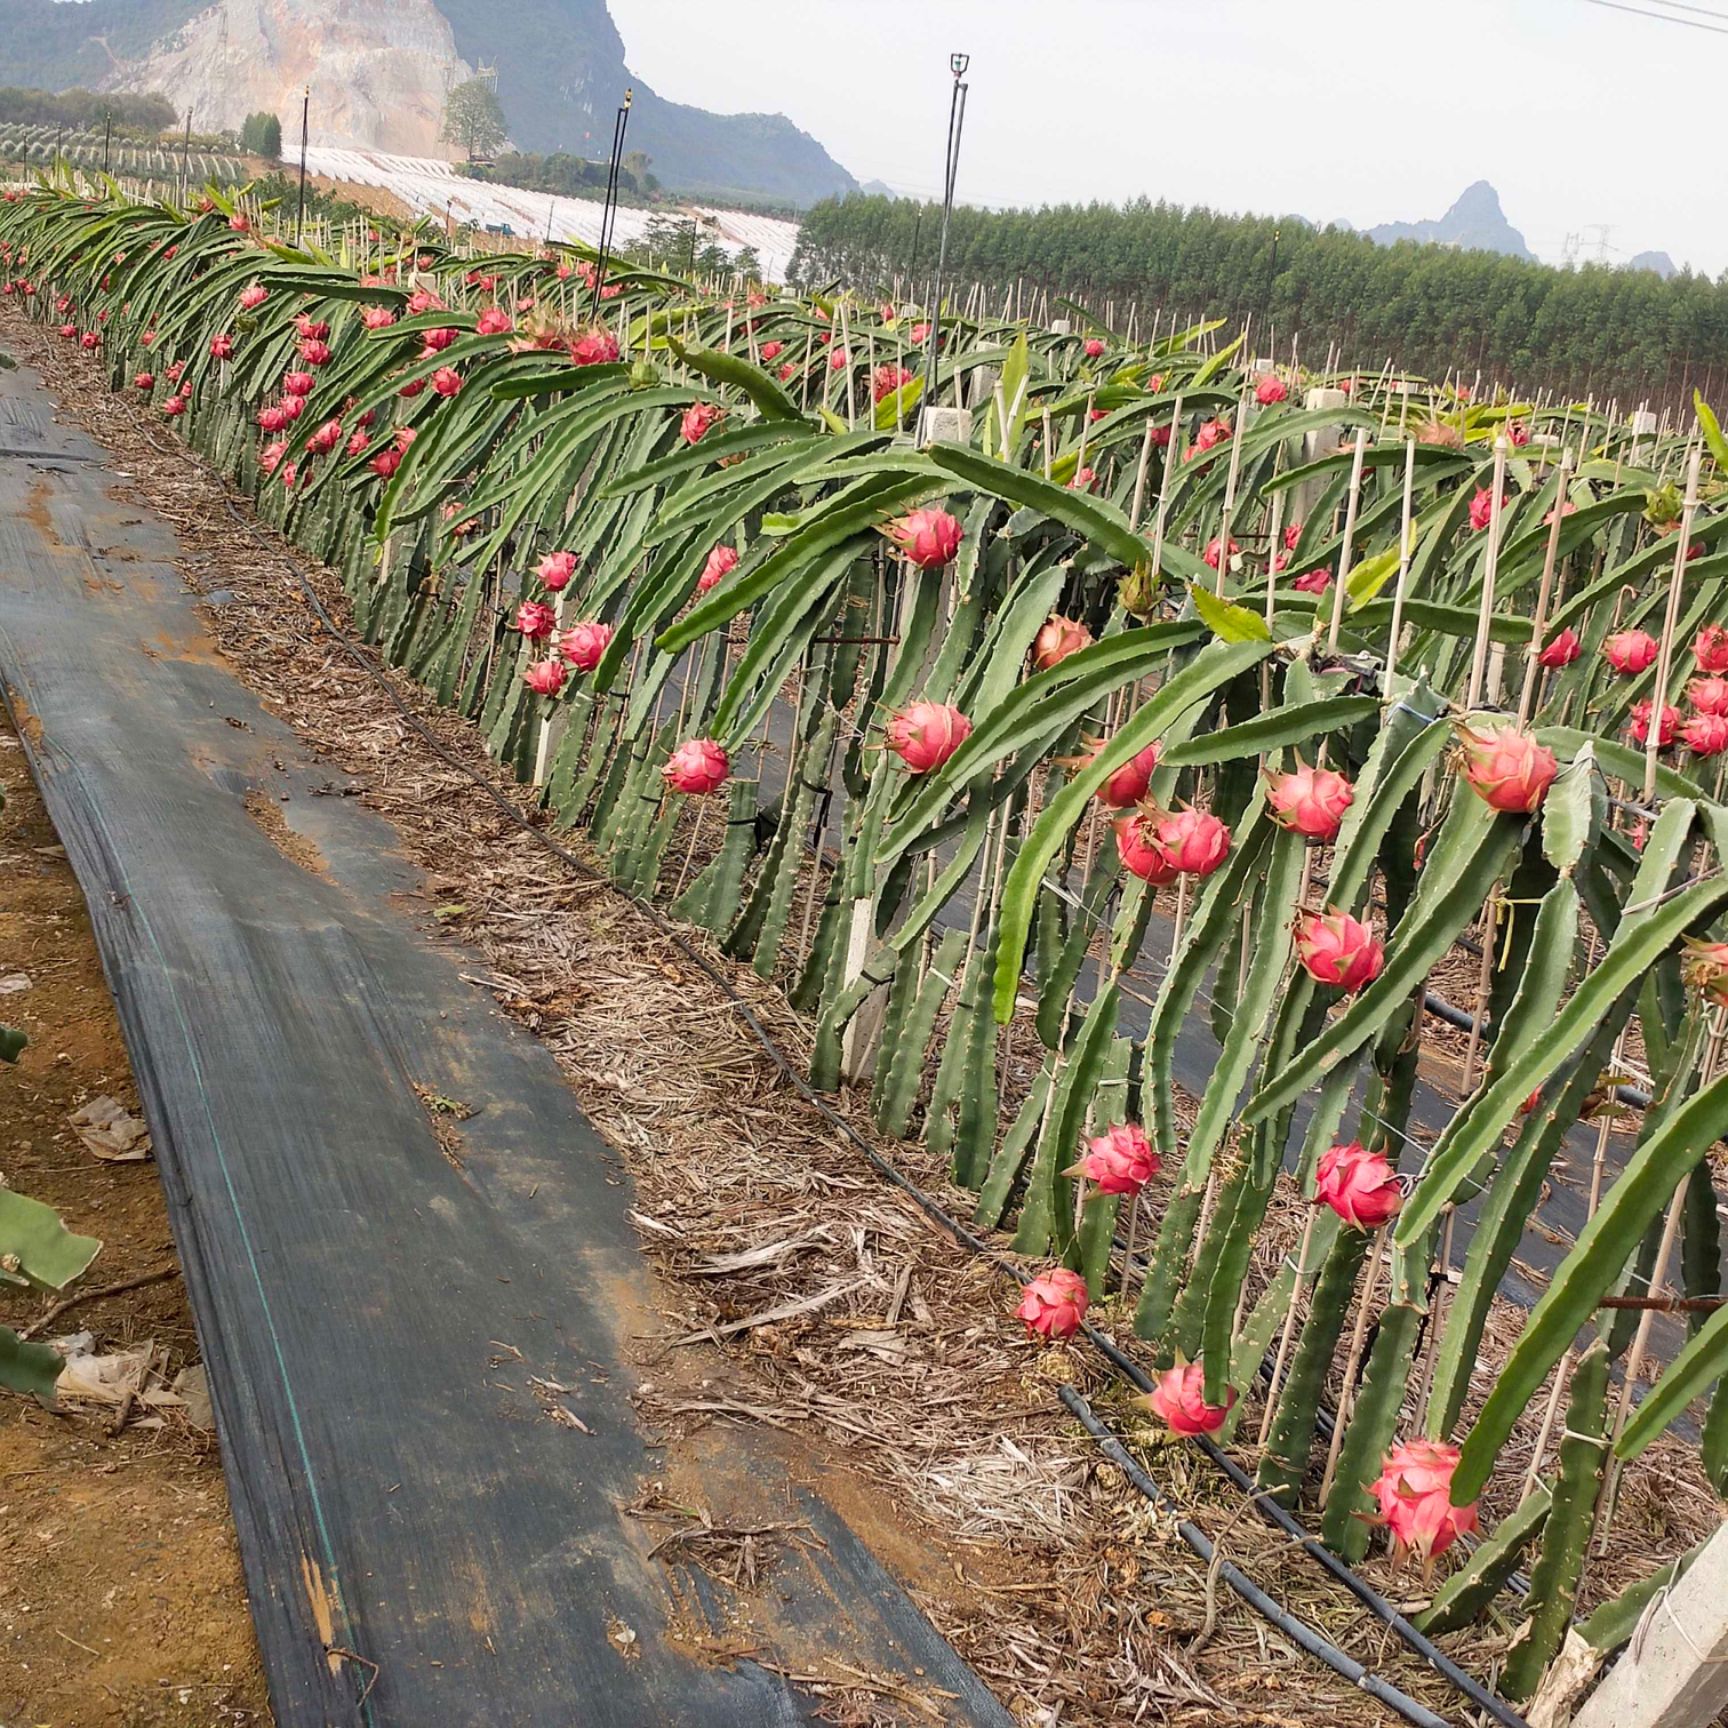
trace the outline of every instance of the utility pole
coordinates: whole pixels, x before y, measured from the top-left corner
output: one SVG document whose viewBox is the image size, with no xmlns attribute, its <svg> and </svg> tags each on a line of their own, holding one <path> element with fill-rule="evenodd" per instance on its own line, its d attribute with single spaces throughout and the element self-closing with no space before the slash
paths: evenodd
<svg viewBox="0 0 1728 1728">
<path fill-rule="evenodd" d="M 112 129 L 112 112 L 110 108 L 105 111 L 105 132 L 103 171 L 106 176 L 110 170 Z"/>
<path fill-rule="evenodd" d="M 183 200 L 189 196 L 190 172 L 189 165 L 193 112 L 189 106 L 186 116 L 183 145 L 182 184 L 181 196 Z"/>
<path fill-rule="evenodd" d="M 936 378 L 940 339 L 942 281 L 944 271 L 968 87 L 964 80 L 971 58 L 963 52 L 950 55 L 950 68 L 954 78 L 945 166 L 944 197 L 938 259 L 929 320 L 919 441 L 922 446 L 936 392 Z"/>
<path fill-rule="evenodd" d="M 302 143 L 300 162 L 299 191 L 295 233 L 295 245 L 300 244 L 306 199 L 307 173 L 307 157 L 309 137 L 309 109 L 310 93 L 308 84 L 303 95 Z"/>
</svg>

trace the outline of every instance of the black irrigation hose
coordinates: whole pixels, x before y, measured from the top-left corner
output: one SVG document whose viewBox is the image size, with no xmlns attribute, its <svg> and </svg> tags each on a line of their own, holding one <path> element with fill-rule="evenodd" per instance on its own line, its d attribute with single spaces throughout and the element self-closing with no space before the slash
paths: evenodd
<svg viewBox="0 0 1728 1728">
<path fill-rule="evenodd" d="M 1022 1270 L 948 1212 L 939 1201 L 901 1172 L 816 1093 L 776 1043 L 728 977 L 651 904 L 618 887 L 610 878 L 549 836 L 489 780 L 455 755 L 410 707 L 358 642 L 336 621 L 297 561 L 266 540 L 230 497 L 226 481 L 189 446 L 186 453 L 215 481 L 227 514 L 258 547 L 287 566 L 324 629 L 352 663 L 384 694 L 408 726 L 436 756 L 482 791 L 509 820 L 578 875 L 601 884 L 636 906 L 665 939 L 724 993 L 770 1061 L 794 1090 L 855 1148 L 885 1180 L 908 1196 L 946 1235 L 1022 1285 L 1028 1281 Z M 1317 1559 L 1354 1596 L 1450 1684 L 1505 1728 L 1529 1728 L 1523 1718 L 1460 1668 L 1344 1562 L 1324 1548 L 1287 1510 L 1259 1496 L 1247 1474 L 1208 1440 L 1202 1449 L 1269 1519 Z M 1301 1646 L 1421 1728 L 1447 1728 L 1445 1720 L 1373 1676 L 1321 1634 L 1290 1618 L 1245 1578 L 1231 1584 L 1248 1604 Z M 1082 1331 L 1119 1372 L 1144 1393 L 1153 1389 L 1149 1377 L 1106 1335 L 1085 1323 Z M 1142 1483 L 1152 1483 L 1115 1440 L 1111 1441 Z M 1153 1484 L 1153 1498 L 1164 1504 Z"/>
<path fill-rule="evenodd" d="M 1257 1489 L 1253 1479 L 1207 1435 L 1195 1437 L 1202 1450 L 1239 1491 L 1248 1497 L 1265 1518 L 1310 1555 L 1418 1655 L 1504 1728 L 1529 1728 L 1522 1715 L 1460 1668 L 1380 1593 L 1308 1531 L 1289 1510 Z M 1145 1394 L 1154 1390 L 1154 1382 L 1111 1338 L 1085 1325 L 1088 1337 L 1124 1378 Z"/>
<path fill-rule="evenodd" d="M 1216 1545 L 1172 1504 L 1078 1392 L 1066 1385 L 1058 1390 L 1062 1402 L 1096 1441 L 1104 1454 L 1148 1502 L 1173 1520 L 1176 1532 L 1193 1553 L 1210 1566 L 1250 1606 L 1291 1641 L 1350 1682 L 1420 1728 L 1450 1728 L 1444 1719 L 1379 1677 L 1287 1613 L 1233 1564 L 1219 1557 Z"/>
</svg>

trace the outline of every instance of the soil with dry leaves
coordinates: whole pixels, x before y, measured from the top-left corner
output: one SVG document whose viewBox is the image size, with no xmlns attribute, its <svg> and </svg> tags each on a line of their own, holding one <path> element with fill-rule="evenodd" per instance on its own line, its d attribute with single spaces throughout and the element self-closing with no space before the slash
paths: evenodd
<svg viewBox="0 0 1728 1728">
<path fill-rule="evenodd" d="M 320 754 L 360 783 L 428 873 L 424 892 L 452 939 L 485 956 L 477 981 L 551 1046 L 595 1123 L 623 1152 L 636 1186 L 637 1225 L 664 1278 L 663 1330 L 634 1396 L 647 1418 L 694 1446 L 717 1424 L 746 1422 L 786 1437 L 835 1494 L 854 1481 L 860 1528 L 965 1656 L 1025 1723 L 1367 1723 L 1394 1718 L 1289 1645 L 1207 1572 L 1065 1414 L 1054 1387 L 1073 1381 L 1142 1449 L 1156 1478 L 1260 1585 L 1369 1666 L 1446 1715 L 1463 1715 L 1447 1685 L 1247 1510 L 1198 1454 L 1166 1446 L 1088 1351 L 1032 1347 L 1010 1320 L 1013 1287 L 952 1242 L 783 1082 L 726 998 L 651 920 L 607 885 L 557 861 L 413 731 L 319 626 L 290 569 L 300 563 L 335 617 L 348 615 L 339 582 L 261 526 L 242 533 L 213 478 L 106 390 L 82 358 L 51 350 L 31 331 L 16 344 L 130 475 L 132 492 L 175 525 L 190 585 L 231 595 L 207 620 L 241 677 Z M 1624 1529 L 1591 1576 L 1590 1595 L 1618 1587 L 1693 1541 L 1719 1514 L 1686 1448 L 1665 1442 L 1626 1486 Z M 475 732 L 387 670 L 381 674 L 456 760 L 543 822 L 482 752 Z M 742 1592 L 756 1587 L 791 1532 L 705 1532 L 669 1532 L 706 1550 Z M 809 1033 L 775 987 L 734 966 L 732 985 L 796 1062 Z M 830 1685 L 839 1720 L 922 1721 L 925 1713 L 881 1693 Z M 887 1148 L 901 1167 L 964 1216 L 971 1206 L 916 1145 Z M 1512 1627 L 1502 1623 L 1454 1639 L 1459 1658 L 1486 1676 Z M 1261 1248 L 1261 1276 L 1297 1241 L 1302 1216 L 1292 1196 Z M 1484 1388 L 1520 1317 L 1508 1306 L 1494 1316 L 1478 1382 Z M 1522 1459 L 1513 1454 L 1489 1496 L 1489 1519 L 1517 1501 Z M 1392 1595 L 1418 1599 L 1419 1580 L 1370 1565 Z M 868 1139 L 868 1113 L 844 1096 L 835 1105 Z M 1535 1408 L 1517 1444 L 1533 1447 L 1541 1413 Z"/>
<path fill-rule="evenodd" d="M 31 1038 L 16 1067 L 0 1066 L 0 1181 L 57 1208 L 70 1228 L 104 1244 L 68 1308 L 39 1295 L 0 1300 L 0 1322 L 51 1339 L 78 1338 L 94 1396 L 62 1395 L 54 1412 L 16 1395 L 0 1393 L 0 1721 L 42 1728 L 143 1728 L 265 1724 L 269 1714 L 208 1403 L 186 1402 L 169 1388 L 199 1356 L 157 1176 L 131 1132 L 94 1137 L 108 1156 L 98 1156 L 71 1120 L 105 1098 L 133 1118 L 139 1103 L 82 897 L 28 772 L 18 739 L 0 715 L 0 975 L 28 983 L 0 994 L 0 1016 Z"/>
</svg>

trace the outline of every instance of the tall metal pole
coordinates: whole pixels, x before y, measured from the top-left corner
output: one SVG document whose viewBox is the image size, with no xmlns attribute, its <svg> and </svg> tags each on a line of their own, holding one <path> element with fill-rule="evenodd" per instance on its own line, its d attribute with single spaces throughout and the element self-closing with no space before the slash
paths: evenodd
<svg viewBox="0 0 1728 1728">
<path fill-rule="evenodd" d="M 306 199 L 307 175 L 307 161 L 309 137 L 309 109 L 310 93 L 308 84 L 303 95 L 302 144 L 300 163 L 299 188 L 295 235 L 296 247 L 300 244 Z"/>
<path fill-rule="evenodd" d="M 1270 259 L 1261 311 L 1260 326 L 1263 332 L 1269 328 L 1270 310 L 1270 303 L 1275 290 L 1275 285 L 1280 234 L 1280 229 L 1275 227 L 1273 232 Z M 1247 359 L 1252 360 L 1251 354 Z"/>
<path fill-rule="evenodd" d="M 182 183 L 181 196 L 183 200 L 189 197 L 190 172 L 189 168 L 190 148 L 190 141 L 192 129 L 193 111 L 189 106 L 187 111 L 183 144 Z"/>
<path fill-rule="evenodd" d="M 598 318 L 604 276 L 616 212 L 616 202 L 624 141 L 633 100 L 633 89 L 627 88 L 624 100 L 616 114 L 614 139 L 610 163 L 606 199 L 603 209 L 602 226 L 590 313 L 591 323 Z"/>
<path fill-rule="evenodd" d="M 936 390 L 936 371 L 939 351 L 943 280 L 967 94 L 970 86 L 963 81 L 969 66 L 969 54 L 955 53 L 950 56 L 950 67 L 954 78 L 945 166 L 944 197 L 938 259 L 926 343 L 925 373 L 918 443 L 923 445 Z"/>
<path fill-rule="evenodd" d="M 105 114 L 105 134 L 103 171 L 106 176 L 110 171 L 112 127 L 112 112 L 110 107 Z"/>
</svg>

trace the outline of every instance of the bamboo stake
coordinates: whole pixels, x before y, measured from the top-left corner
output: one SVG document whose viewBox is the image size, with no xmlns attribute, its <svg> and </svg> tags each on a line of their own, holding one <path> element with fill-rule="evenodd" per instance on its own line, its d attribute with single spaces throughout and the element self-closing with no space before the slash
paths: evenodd
<svg viewBox="0 0 1728 1728">
<path fill-rule="evenodd" d="M 1682 580 L 1697 504 L 1702 451 L 1694 448 L 1688 462 L 1685 494 L 1679 531 L 1648 719 L 1642 802 L 1651 806 L 1655 795 L 1659 752 L 1661 747 L 1661 718 L 1666 699 L 1683 588 Z"/>
<path fill-rule="evenodd" d="M 1346 585 L 1359 511 L 1361 486 L 1366 447 L 1366 429 L 1358 428 L 1354 444 L 1345 519 L 1338 568 L 1334 585 L 1333 604 L 1327 643 L 1329 654 L 1337 655 L 1342 620 L 1346 602 Z"/>
<path fill-rule="evenodd" d="M 1573 459 L 1571 449 L 1564 449 L 1561 456 L 1559 478 L 1546 550 L 1544 568 L 1527 648 L 1525 676 L 1519 705 L 1517 725 L 1522 730 L 1528 722 L 1541 669 L 1540 662 L 1548 612 L 1553 592 L 1569 477 L 1572 469 Z"/>
<path fill-rule="evenodd" d="M 1495 439 L 1491 504 L 1478 623 L 1469 685 L 1465 706 L 1467 711 L 1476 709 L 1481 699 L 1486 669 L 1494 605 L 1505 476 L 1509 449 L 1508 441 L 1502 436 Z"/>
<path fill-rule="evenodd" d="M 1240 470 L 1242 439 L 1246 429 L 1248 403 L 1251 399 L 1251 392 L 1244 388 L 1236 419 L 1236 434 L 1231 440 L 1231 455 L 1227 473 L 1219 540 L 1219 553 L 1215 591 L 1219 599 L 1223 597 L 1229 558 L 1229 545 Z"/>
<path fill-rule="evenodd" d="M 1266 1445 L 1277 1406 L 1283 1373 L 1294 1338 L 1297 1322 L 1298 1300 L 1307 1271 L 1307 1259 L 1317 1216 L 1317 1207 L 1310 1203 L 1294 1262 L 1295 1276 L 1278 1347 L 1269 1379 L 1257 1443 L 1261 1448 Z"/>
<path fill-rule="evenodd" d="M 1179 392 L 1174 401 L 1170 433 L 1161 481 L 1159 501 L 1154 534 L 1152 568 L 1155 579 L 1161 571 L 1163 547 L 1176 467 L 1178 460 L 1184 397 Z"/>
<path fill-rule="evenodd" d="M 1400 525 L 1399 564 L 1388 647 L 1384 694 L 1390 700 L 1399 649 L 1412 560 L 1411 545 L 1413 529 L 1413 492 L 1415 473 L 1416 444 L 1414 438 L 1406 438 Z"/>
<path fill-rule="evenodd" d="M 1322 1479 L 1319 1498 L 1321 1506 L 1325 1504 L 1332 1489 L 1344 1433 L 1354 1400 L 1354 1386 L 1363 1351 L 1369 1315 L 1375 1299 L 1382 1262 L 1388 1258 L 1383 1252 L 1385 1231 L 1382 1227 L 1371 1246 L 1367 1273 L 1359 1297 L 1340 1395 Z"/>
</svg>

